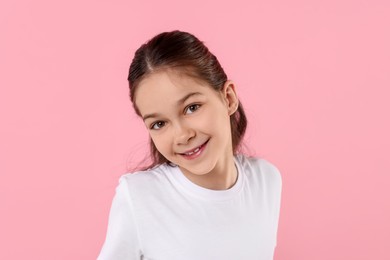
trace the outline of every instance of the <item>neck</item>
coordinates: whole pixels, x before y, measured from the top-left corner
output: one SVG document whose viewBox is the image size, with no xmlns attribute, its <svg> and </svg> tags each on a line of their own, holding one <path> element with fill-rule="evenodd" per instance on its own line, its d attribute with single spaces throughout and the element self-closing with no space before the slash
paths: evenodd
<svg viewBox="0 0 390 260">
<path fill-rule="evenodd" d="M 191 181 L 196 184 L 202 187 L 213 190 L 225 190 L 231 188 L 236 182 L 238 177 L 238 173 L 234 161 L 233 156 L 230 156 L 227 162 L 220 162 L 212 171 L 206 174 L 202 175 L 198 175 L 191 173 L 186 170 L 181 168 L 182 173 Z"/>
</svg>

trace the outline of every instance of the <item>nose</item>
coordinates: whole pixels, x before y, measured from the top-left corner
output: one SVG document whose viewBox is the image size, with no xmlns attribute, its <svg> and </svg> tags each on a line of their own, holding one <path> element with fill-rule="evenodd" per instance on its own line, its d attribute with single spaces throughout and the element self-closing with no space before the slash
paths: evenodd
<svg viewBox="0 0 390 260">
<path fill-rule="evenodd" d="M 177 123 L 175 127 L 175 142 L 177 145 L 184 144 L 188 144 L 188 143 L 191 139 L 195 137 L 196 133 L 194 129 L 182 123 Z"/>
</svg>

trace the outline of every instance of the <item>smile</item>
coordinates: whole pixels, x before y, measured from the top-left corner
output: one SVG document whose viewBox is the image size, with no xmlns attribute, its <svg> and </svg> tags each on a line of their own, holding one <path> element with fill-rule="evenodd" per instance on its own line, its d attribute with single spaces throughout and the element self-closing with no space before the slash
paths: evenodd
<svg viewBox="0 0 390 260">
<path fill-rule="evenodd" d="M 196 147 L 196 148 L 183 153 L 180 153 L 184 158 L 189 159 L 194 159 L 198 157 L 202 153 L 206 146 L 209 140 L 207 140 L 207 141 L 198 147 Z"/>
</svg>

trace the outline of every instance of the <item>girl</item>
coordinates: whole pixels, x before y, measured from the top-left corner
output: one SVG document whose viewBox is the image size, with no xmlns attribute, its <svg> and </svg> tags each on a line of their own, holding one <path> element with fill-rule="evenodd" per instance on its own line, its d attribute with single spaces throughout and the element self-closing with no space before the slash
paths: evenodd
<svg viewBox="0 0 390 260">
<path fill-rule="evenodd" d="M 281 176 L 277 168 L 264 159 L 252 158 L 239 153 L 241 143 L 247 124 L 244 111 L 238 99 L 234 82 L 228 79 L 217 59 L 202 42 L 189 33 L 178 31 L 160 33 L 138 49 L 131 64 L 129 74 L 130 95 L 135 111 L 142 119 L 150 135 L 153 164 L 145 170 L 121 176 L 112 203 L 109 219 L 106 239 L 99 256 L 98 260 L 133 260 L 137 259 L 170 260 L 234 260 L 243 259 L 272 260 L 276 245 L 281 193 Z"/>
</svg>

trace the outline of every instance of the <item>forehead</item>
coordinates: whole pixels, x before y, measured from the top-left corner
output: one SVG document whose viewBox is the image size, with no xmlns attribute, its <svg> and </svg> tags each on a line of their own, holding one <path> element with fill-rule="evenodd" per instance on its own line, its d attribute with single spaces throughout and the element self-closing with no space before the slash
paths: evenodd
<svg viewBox="0 0 390 260">
<path fill-rule="evenodd" d="M 174 70 L 161 70 L 163 71 L 154 72 L 145 78 L 139 83 L 135 96 L 135 101 L 136 105 L 142 114 L 147 113 L 156 112 L 163 107 L 176 104 L 178 100 L 192 92 L 198 92 L 205 96 L 216 95 L 216 91 L 214 90 L 204 82 L 203 82 L 178 71 Z"/>
</svg>

